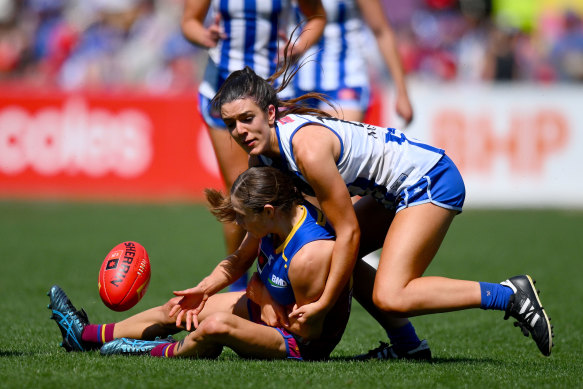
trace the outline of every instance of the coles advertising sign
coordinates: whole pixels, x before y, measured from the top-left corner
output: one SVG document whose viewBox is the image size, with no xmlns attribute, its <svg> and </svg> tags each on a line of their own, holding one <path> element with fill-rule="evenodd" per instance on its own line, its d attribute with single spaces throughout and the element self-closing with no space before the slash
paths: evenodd
<svg viewBox="0 0 583 389">
<path fill-rule="evenodd" d="M 177 200 L 202 199 L 205 187 L 223 187 L 208 134 L 198 113 L 196 97 L 192 96 L 170 96 L 75 94 L 3 91 L 0 97 L 0 194 L 4 197 L 109 199 L 114 200 Z"/>
</svg>

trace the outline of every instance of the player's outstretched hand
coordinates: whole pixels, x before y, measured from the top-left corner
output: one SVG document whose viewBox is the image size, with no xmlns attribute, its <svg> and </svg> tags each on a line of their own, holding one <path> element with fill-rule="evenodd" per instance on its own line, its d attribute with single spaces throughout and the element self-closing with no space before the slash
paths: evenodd
<svg viewBox="0 0 583 389">
<path fill-rule="evenodd" d="M 192 327 L 197 328 L 199 324 L 198 319 L 198 315 L 202 310 L 209 297 L 204 291 L 203 289 L 197 286 L 196 287 L 181 291 L 173 291 L 174 295 L 182 297 L 174 307 L 170 311 L 169 316 L 171 317 L 178 313 L 176 320 L 176 325 L 180 326 L 184 318 L 186 324 L 186 328 L 189 332 Z"/>
</svg>

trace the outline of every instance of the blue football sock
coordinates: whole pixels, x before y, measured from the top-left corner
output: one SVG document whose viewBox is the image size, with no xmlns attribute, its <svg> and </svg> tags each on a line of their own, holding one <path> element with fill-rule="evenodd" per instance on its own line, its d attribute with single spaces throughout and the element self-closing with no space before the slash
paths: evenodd
<svg viewBox="0 0 583 389">
<path fill-rule="evenodd" d="M 483 282 L 479 282 L 481 291 L 481 308 L 485 310 L 491 309 L 492 310 L 500 310 L 504 311 L 508 304 L 510 297 L 513 293 L 511 288 L 500 284 Z"/>
<path fill-rule="evenodd" d="M 399 328 L 395 329 L 391 329 L 386 331 L 389 338 L 395 350 L 404 351 L 408 351 L 418 347 L 421 342 L 417 335 L 415 330 L 411 322 Z"/>
</svg>

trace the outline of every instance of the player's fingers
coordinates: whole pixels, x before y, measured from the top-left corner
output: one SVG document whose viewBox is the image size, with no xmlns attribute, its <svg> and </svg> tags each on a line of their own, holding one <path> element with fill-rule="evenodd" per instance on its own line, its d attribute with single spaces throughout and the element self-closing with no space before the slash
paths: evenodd
<svg viewBox="0 0 583 389">
<path fill-rule="evenodd" d="M 300 309 L 296 309 L 289 313 L 288 317 L 291 319 L 295 318 L 296 319 L 297 319 L 303 316 L 303 311 Z"/>
<path fill-rule="evenodd" d="M 175 323 L 177 327 L 180 327 L 182 325 L 182 321 L 183 311 L 179 311 L 181 312 L 178 312 L 178 314 L 176 318 L 176 322 Z"/>
<path fill-rule="evenodd" d="M 193 318 L 193 314 L 191 310 L 188 310 L 186 316 L 186 327 L 187 331 L 190 331 L 192 327 Z"/>
<path fill-rule="evenodd" d="M 198 306 L 194 310 L 197 315 L 203 310 L 206 303 L 207 296 L 205 295 L 201 301 L 200 302 Z"/>
<path fill-rule="evenodd" d="M 178 305 L 174 305 L 171 309 L 169 313 L 169 317 L 173 317 L 180 309 L 180 306 Z"/>
<path fill-rule="evenodd" d="M 208 30 L 212 38 L 215 39 L 221 34 L 220 27 L 215 25 L 208 27 Z"/>
</svg>

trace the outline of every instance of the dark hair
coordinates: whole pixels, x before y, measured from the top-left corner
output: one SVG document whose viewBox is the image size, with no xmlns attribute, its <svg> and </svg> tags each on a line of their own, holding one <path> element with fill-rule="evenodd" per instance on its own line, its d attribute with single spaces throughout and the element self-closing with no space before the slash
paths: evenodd
<svg viewBox="0 0 583 389">
<path fill-rule="evenodd" d="M 297 56 L 288 57 L 288 48 L 299 25 L 294 30 L 284 49 L 283 62 L 278 61 L 276 72 L 267 79 L 260 77 L 248 66 L 241 70 L 234 71 L 227 78 L 211 101 L 213 109 L 219 112 L 224 104 L 243 98 L 252 98 L 262 111 L 266 112 L 270 104 L 276 108 L 276 119 L 289 114 L 307 114 L 330 117 L 330 114 L 316 108 L 308 106 L 306 100 L 315 99 L 326 103 L 335 109 L 326 96 L 320 93 L 311 92 L 295 98 L 286 100 L 280 100 L 277 95 L 289 85 L 299 70 L 306 62 L 297 63 Z M 275 81 L 281 77 L 281 83 L 275 88 Z"/>
<path fill-rule="evenodd" d="M 212 189 L 205 189 L 207 200 L 211 206 L 211 213 L 221 222 L 231 222 L 235 220 L 236 215 L 231 201 L 231 197 L 237 198 L 245 208 L 249 209 L 257 213 L 263 211 L 265 205 L 269 204 L 288 212 L 296 205 L 302 203 L 304 199 L 300 191 L 294 183 L 293 178 L 289 175 L 278 169 L 271 167 L 264 166 L 260 167 L 252 167 L 242 173 L 234 182 L 231 189 L 231 196 L 226 196 L 218 190 Z"/>
</svg>

